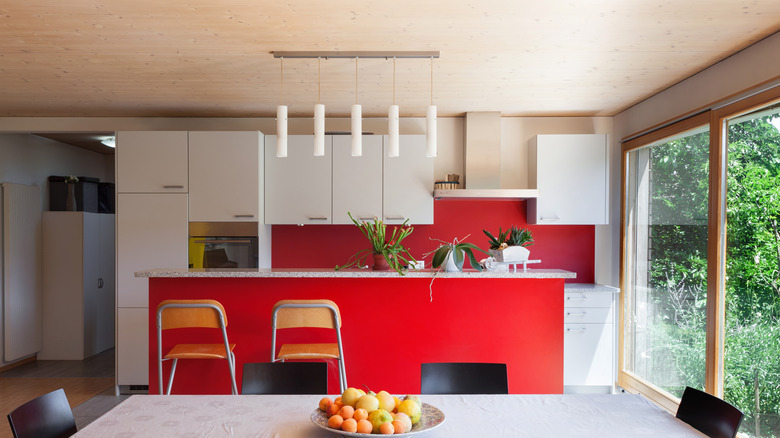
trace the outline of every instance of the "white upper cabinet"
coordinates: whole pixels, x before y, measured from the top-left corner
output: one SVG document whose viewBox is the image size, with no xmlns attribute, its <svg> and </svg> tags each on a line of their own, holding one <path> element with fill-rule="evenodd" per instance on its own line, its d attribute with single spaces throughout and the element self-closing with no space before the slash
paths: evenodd
<svg viewBox="0 0 780 438">
<path fill-rule="evenodd" d="M 116 158 L 117 166 L 116 174 L 117 188 L 118 193 L 187 193 L 188 187 L 188 133 L 184 131 L 122 131 L 117 134 Z"/>
<path fill-rule="evenodd" d="M 324 156 L 313 156 L 313 135 L 288 135 L 287 157 L 281 158 L 276 157 L 276 135 L 267 135 L 265 145 L 265 224 L 332 224 L 332 146 L 331 137 L 326 137 Z"/>
<path fill-rule="evenodd" d="M 333 224 L 353 224 L 347 213 L 350 212 L 353 218 L 360 220 L 371 220 L 375 217 L 382 218 L 382 168 L 383 136 L 363 135 L 362 142 L 362 156 L 356 157 L 351 156 L 351 135 L 335 135 L 333 139 Z"/>
<path fill-rule="evenodd" d="M 384 221 L 389 224 L 401 224 L 408 218 L 410 224 L 433 224 L 433 198 L 432 194 L 434 183 L 434 158 L 426 158 L 426 137 L 422 135 L 400 135 L 400 157 L 388 157 L 387 136 L 384 137 L 383 168 L 383 213 Z"/>
<path fill-rule="evenodd" d="M 538 199 L 528 199 L 528 224 L 608 224 L 608 159 L 607 136 L 602 134 L 583 134 L 581 135 L 538 135 L 530 140 L 528 152 L 529 161 L 528 166 L 529 182 L 530 188 L 539 190 Z"/>
<path fill-rule="evenodd" d="M 241 132 L 189 132 L 189 220 L 193 222 L 262 222 L 263 218 L 259 208 L 259 188 L 261 181 L 259 174 L 261 155 L 261 134 L 254 130 Z"/>
</svg>

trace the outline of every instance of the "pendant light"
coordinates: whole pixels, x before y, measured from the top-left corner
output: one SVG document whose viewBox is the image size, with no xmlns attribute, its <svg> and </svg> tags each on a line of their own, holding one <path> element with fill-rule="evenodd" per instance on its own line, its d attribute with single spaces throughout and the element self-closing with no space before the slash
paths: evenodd
<svg viewBox="0 0 780 438">
<path fill-rule="evenodd" d="M 282 105 L 283 99 L 283 58 L 281 58 L 280 66 L 280 103 L 277 107 L 277 134 L 276 157 L 287 157 L 287 106 Z"/>
<path fill-rule="evenodd" d="M 318 57 L 318 102 L 314 107 L 314 156 L 324 156 L 325 152 L 325 106 L 320 103 L 321 95 L 321 58 Z"/>
<path fill-rule="evenodd" d="M 362 156 L 362 107 L 358 103 L 358 57 L 355 57 L 355 64 L 356 78 L 355 82 L 356 86 L 355 97 L 355 103 L 351 108 L 351 156 Z"/>
<path fill-rule="evenodd" d="M 389 138 L 388 153 L 388 157 L 398 157 L 400 148 L 399 141 L 399 107 L 395 103 L 395 85 L 396 63 L 396 59 L 394 56 L 393 61 L 393 104 L 389 107 L 388 116 L 388 140 Z"/>
<path fill-rule="evenodd" d="M 431 57 L 431 84 L 430 89 L 431 93 L 430 98 L 430 104 L 427 109 L 426 116 L 427 133 L 426 142 L 426 157 L 432 158 L 437 156 L 437 108 L 433 104 L 433 57 Z"/>
</svg>

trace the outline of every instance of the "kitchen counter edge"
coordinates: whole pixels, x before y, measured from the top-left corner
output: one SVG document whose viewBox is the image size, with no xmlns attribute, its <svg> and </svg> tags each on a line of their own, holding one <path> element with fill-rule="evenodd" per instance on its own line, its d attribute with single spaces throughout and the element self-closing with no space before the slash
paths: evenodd
<svg viewBox="0 0 780 438">
<path fill-rule="evenodd" d="M 380 271 L 351 269 L 338 271 L 331 269 L 246 269 L 230 270 L 208 269 L 152 269 L 135 272 L 135 277 L 160 278 L 407 278 L 431 278 L 435 276 L 439 278 L 558 278 L 571 279 L 576 278 L 576 272 L 556 269 L 533 269 L 504 272 L 467 270 L 462 272 L 439 272 L 431 270 L 409 271 L 403 277 L 394 271 Z"/>
</svg>

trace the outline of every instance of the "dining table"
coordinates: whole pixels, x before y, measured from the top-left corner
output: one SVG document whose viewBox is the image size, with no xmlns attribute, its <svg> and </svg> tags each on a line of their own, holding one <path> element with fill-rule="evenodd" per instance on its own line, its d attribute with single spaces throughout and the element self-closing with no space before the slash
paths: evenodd
<svg viewBox="0 0 780 438">
<path fill-rule="evenodd" d="M 547 395 L 420 395 L 422 403 L 440 413 L 444 420 L 422 430 L 417 426 L 403 436 L 436 438 L 483 437 L 518 437 L 573 438 L 704 437 L 701 433 L 640 395 L 630 394 L 551 394 Z M 314 417 L 323 417 L 317 411 L 321 395 L 134 395 L 76 433 L 75 437 L 217 437 L 338 438 L 343 435 L 356 436 L 315 424 Z"/>
</svg>

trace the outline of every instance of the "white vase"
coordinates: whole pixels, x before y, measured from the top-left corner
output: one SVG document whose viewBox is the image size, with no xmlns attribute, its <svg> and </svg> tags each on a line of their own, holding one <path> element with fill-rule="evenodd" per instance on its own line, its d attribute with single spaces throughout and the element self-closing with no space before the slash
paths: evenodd
<svg viewBox="0 0 780 438">
<path fill-rule="evenodd" d="M 493 249 L 489 250 L 489 254 L 495 258 L 499 262 L 508 263 L 525 261 L 529 259 L 530 252 L 527 248 L 520 246 L 509 246 L 502 250 L 495 250 Z"/>
<path fill-rule="evenodd" d="M 458 272 L 462 270 L 457 266 L 453 257 L 452 258 L 453 253 L 451 250 L 446 257 L 445 266 L 445 271 L 448 272 Z M 465 253 L 464 255 L 462 250 L 461 253 L 462 254 L 464 258 L 464 263 L 465 261 Z"/>
</svg>

